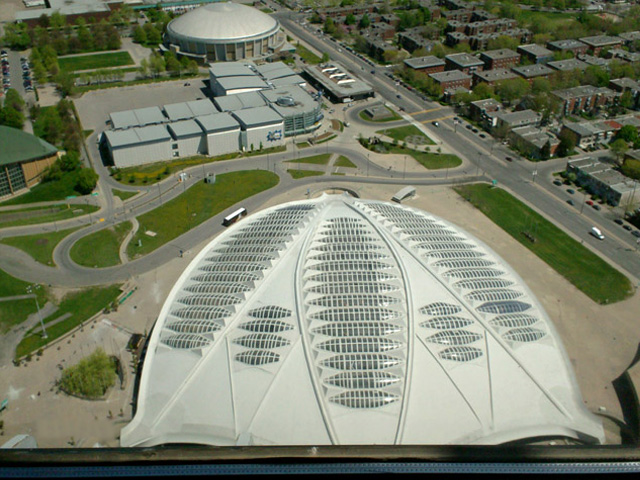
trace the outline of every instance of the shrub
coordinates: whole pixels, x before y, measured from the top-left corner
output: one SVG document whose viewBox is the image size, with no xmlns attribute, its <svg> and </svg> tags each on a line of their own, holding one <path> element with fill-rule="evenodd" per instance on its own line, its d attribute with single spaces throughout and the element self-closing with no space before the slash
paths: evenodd
<svg viewBox="0 0 640 480">
<path fill-rule="evenodd" d="M 62 372 L 62 376 L 58 384 L 63 391 L 69 394 L 89 398 L 98 398 L 103 396 L 108 389 L 115 384 L 116 368 L 114 360 L 108 356 L 102 349 L 97 349 L 95 352 L 75 365 L 67 368 Z"/>
</svg>

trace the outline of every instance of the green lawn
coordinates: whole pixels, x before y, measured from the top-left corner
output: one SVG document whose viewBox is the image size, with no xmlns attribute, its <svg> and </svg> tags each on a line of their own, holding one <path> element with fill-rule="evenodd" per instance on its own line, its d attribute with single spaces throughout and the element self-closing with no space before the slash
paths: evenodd
<svg viewBox="0 0 640 480">
<path fill-rule="evenodd" d="M 33 207 L 16 210 L 0 212 L 0 228 L 37 224 L 64 220 L 70 218 L 78 217 L 99 210 L 98 206 L 80 204 L 76 205 L 62 204 L 46 207 Z"/>
<path fill-rule="evenodd" d="M 58 306 L 58 310 L 44 319 L 45 326 L 48 338 L 44 339 L 41 334 L 41 330 L 39 324 L 27 332 L 17 347 L 15 357 L 19 358 L 34 351 L 68 332 L 81 323 L 94 315 L 115 301 L 121 292 L 120 284 L 103 287 L 92 287 L 66 295 Z M 58 319 L 67 313 L 71 313 L 70 317 L 47 328 L 46 324 Z"/>
<path fill-rule="evenodd" d="M 307 63 L 312 64 L 317 64 L 321 63 L 322 59 L 313 53 L 305 47 L 301 45 L 297 45 L 296 49 L 296 53 Z"/>
<path fill-rule="evenodd" d="M 519 19 L 522 25 L 527 26 L 538 20 L 542 21 L 549 26 L 550 31 L 555 29 L 561 25 L 569 22 L 573 19 L 576 19 L 576 14 L 572 13 L 556 12 L 547 12 L 527 10 L 520 10 Z"/>
<path fill-rule="evenodd" d="M 426 168 L 431 170 L 447 168 L 454 168 L 462 164 L 462 160 L 454 154 L 442 154 L 426 152 L 421 152 L 410 149 L 392 145 L 387 143 L 381 142 L 381 145 L 386 149 L 387 153 L 404 155 L 408 155 L 412 157 Z M 371 151 L 376 151 L 372 147 Z"/>
<path fill-rule="evenodd" d="M 505 191 L 485 184 L 475 184 L 457 187 L 456 191 L 480 210 L 495 223 L 535 254 L 584 293 L 595 301 L 602 304 L 612 303 L 623 300 L 633 294 L 633 288 L 629 280 L 622 274 L 584 246 Z M 532 243 L 523 233 L 530 232 L 535 238 L 536 242 Z"/>
<path fill-rule="evenodd" d="M 128 51 L 119 51 L 117 52 L 102 53 L 96 54 L 75 56 L 58 58 L 58 64 L 61 70 L 69 72 L 80 70 L 98 69 L 102 68 L 123 66 L 135 64 Z"/>
<path fill-rule="evenodd" d="M 51 201 L 64 200 L 67 196 L 78 195 L 74 188 L 77 181 L 77 176 L 66 173 L 60 180 L 40 183 L 31 188 L 29 192 L 1 203 L 2 206 L 14 205 L 47 201 Z"/>
<path fill-rule="evenodd" d="M 296 147 L 299 148 L 305 148 L 310 147 L 310 144 L 307 142 L 303 142 L 299 143 L 296 143 Z"/>
<path fill-rule="evenodd" d="M 1 243 L 9 245 L 19 249 L 25 252 L 35 260 L 46 265 L 55 265 L 53 261 L 53 251 L 58 243 L 64 238 L 81 227 L 77 227 L 69 229 L 63 230 L 56 232 L 14 237 L 8 237 L 0 240 Z"/>
<path fill-rule="evenodd" d="M 0 302 L 0 334 L 6 333 L 10 328 L 23 322 L 30 315 L 36 312 L 37 308 L 34 299 L 25 299 Z M 30 284 L 18 279 L 1 270 L 0 271 L 0 298 L 18 295 L 25 295 L 29 292 L 25 291 Z M 46 302 L 47 290 L 42 287 L 35 290 L 41 308 Z"/>
<path fill-rule="evenodd" d="M 243 200 L 276 185 L 279 180 L 278 176 L 268 171 L 255 170 L 253 171 L 241 171 L 217 175 L 215 184 L 207 184 L 203 182 L 199 182 L 190 188 L 185 193 L 154 210 L 138 217 L 140 227 L 129 244 L 127 251 L 129 258 L 147 254 L 191 229 L 213 216 Z M 156 232 L 155 238 L 145 234 L 146 230 Z M 138 240 L 142 240 L 142 247 L 138 246 Z"/>
<path fill-rule="evenodd" d="M 357 168 L 357 166 L 348 158 L 346 156 L 340 155 L 338 159 L 334 162 L 334 166 L 339 167 Z"/>
<path fill-rule="evenodd" d="M 304 163 L 309 164 L 324 165 L 328 164 L 331 154 L 319 154 L 313 156 L 303 157 L 296 160 L 290 160 L 284 163 Z"/>
<path fill-rule="evenodd" d="M 140 166 L 126 168 L 117 170 L 113 175 L 116 180 L 124 184 L 133 185 L 152 185 L 164 179 L 173 173 L 177 173 L 186 168 L 210 163 L 238 158 L 277 153 L 286 151 L 286 146 L 278 146 L 280 147 L 265 148 L 261 150 L 256 150 L 252 152 L 236 152 L 216 157 L 200 156 L 189 157 L 168 162 L 166 161 Z"/>
<path fill-rule="evenodd" d="M 120 264 L 119 249 L 122 242 L 132 227 L 131 222 L 127 221 L 105 229 L 96 232 L 82 238 L 72 246 L 70 253 L 71 259 L 78 264 L 84 266 L 102 268 Z M 96 249 L 96 245 L 101 246 Z"/>
<path fill-rule="evenodd" d="M 313 176 L 320 176 L 324 174 L 324 172 L 316 171 L 302 170 L 288 169 L 287 172 L 291 175 L 293 179 L 298 179 Z"/>
<path fill-rule="evenodd" d="M 364 120 L 368 122 L 377 123 L 382 123 L 400 120 L 403 118 L 397 114 L 392 110 L 388 107 L 384 107 L 391 112 L 392 116 L 387 118 L 382 119 L 374 120 L 366 114 L 364 110 L 363 110 L 359 113 L 359 117 Z"/>
<path fill-rule="evenodd" d="M 434 145 L 435 143 L 426 135 L 414 125 L 407 125 L 405 126 L 397 127 L 389 129 L 385 129 L 376 131 L 377 134 L 384 135 L 396 140 L 400 142 L 405 140 L 408 136 L 416 136 L 421 137 L 422 143 L 429 145 Z"/>
<path fill-rule="evenodd" d="M 139 191 L 125 191 L 116 189 L 112 189 L 112 191 L 113 195 L 119 197 L 123 202 L 139 193 Z"/>
</svg>

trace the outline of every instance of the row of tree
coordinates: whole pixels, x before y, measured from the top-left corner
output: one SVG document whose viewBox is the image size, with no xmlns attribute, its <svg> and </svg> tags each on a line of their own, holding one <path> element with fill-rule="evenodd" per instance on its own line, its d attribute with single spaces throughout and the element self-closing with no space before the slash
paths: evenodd
<svg viewBox="0 0 640 480">
<path fill-rule="evenodd" d="M 144 77 L 149 77 L 156 78 L 166 71 L 172 76 L 179 76 L 183 74 L 194 75 L 198 73 L 198 65 L 196 61 L 185 56 L 179 60 L 173 52 L 168 51 L 161 55 L 157 52 L 153 52 L 148 59 L 143 59 L 138 72 Z"/>
<path fill-rule="evenodd" d="M 0 105 L 0 125 L 8 126 L 15 128 L 22 129 L 25 121 L 24 110 L 25 102 L 15 89 L 9 89 L 5 95 L 4 106 Z"/>
</svg>

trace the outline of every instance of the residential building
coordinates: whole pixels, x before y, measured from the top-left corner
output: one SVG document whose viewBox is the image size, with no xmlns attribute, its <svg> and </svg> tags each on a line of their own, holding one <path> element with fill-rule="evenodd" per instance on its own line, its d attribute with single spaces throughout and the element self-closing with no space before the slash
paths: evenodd
<svg viewBox="0 0 640 480">
<path fill-rule="evenodd" d="M 631 63 L 640 62 L 640 52 L 632 52 L 618 48 L 612 48 L 606 53 L 607 58 L 620 60 Z"/>
<path fill-rule="evenodd" d="M 605 87 L 596 87 L 589 85 L 585 85 L 566 89 L 553 91 L 552 94 L 562 102 L 561 109 L 563 115 L 577 114 L 581 112 L 592 113 L 599 109 L 608 107 L 617 103 L 620 94 L 613 91 Z"/>
<path fill-rule="evenodd" d="M 619 37 L 623 40 L 624 44 L 624 45 L 628 47 L 633 45 L 633 43 L 639 40 L 640 40 L 640 31 L 634 31 L 630 32 L 626 32 L 618 34 L 618 38 Z"/>
<path fill-rule="evenodd" d="M 496 100 L 492 98 L 488 98 L 490 99 L 486 99 L 470 102 L 470 115 L 472 119 L 476 121 L 480 121 L 484 120 L 487 114 L 501 111 L 503 107 L 501 103 Z"/>
<path fill-rule="evenodd" d="M 452 47 L 461 43 L 469 43 L 469 37 L 463 33 L 459 32 L 450 32 L 446 34 L 445 45 Z"/>
<path fill-rule="evenodd" d="M 576 57 L 582 61 L 589 65 L 597 66 L 606 70 L 609 70 L 609 66 L 611 62 L 611 59 L 601 58 L 593 55 L 585 54 L 581 54 Z"/>
<path fill-rule="evenodd" d="M 474 22 L 465 24 L 464 33 L 470 36 L 479 34 L 498 33 L 506 31 L 517 27 L 517 21 L 513 19 L 501 18 L 495 19 Z"/>
<path fill-rule="evenodd" d="M 578 184 L 582 186 L 591 193 L 599 196 L 605 200 L 609 204 L 614 206 L 631 204 L 640 201 L 640 186 L 637 181 L 632 180 L 615 170 L 608 164 L 602 163 L 595 159 L 590 157 L 585 157 L 573 160 L 570 160 L 567 164 L 567 171 L 576 174 Z"/>
<path fill-rule="evenodd" d="M 507 49 L 498 49 L 484 52 L 480 54 L 480 58 L 484 63 L 484 70 L 503 69 L 517 65 L 520 61 L 521 55 L 513 50 Z"/>
<path fill-rule="evenodd" d="M 550 158 L 554 156 L 560 143 L 559 139 L 551 133 L 545 130 L 531 126 L 525 126 L 512 129 L 508 135 L 508 140 L 510 144 L 528 158 L 542 160 Z"/>
<path fill-rule="evenodd" d="M 570 72 L 575 70 L 584 71 L 588 66 L 588 64 L 580 60 L 574 58 L 562 60 L 547 62 L 547 66 L 557 71 L 568 71 Z"/>
<path fill-rule="evenodd" d="M 528 59 L 535 64 L 543 64 L 553 60 L 553 52 L 545 47 L 535 44 L 530 44 L 528 45 L 521 45 L 517 47 L 517 52 Z"/>
<path fill-rule="evenodd" d="M 399 45 L 410 52 L 423 48 L 427 51 L 429 51 L 433 48 L 434 42 L 424 37 L 423 33 L 425 28 L 421 26 L 408 29 L 403 32 L 398 33 L 397 37 Z"/>
<path fill-rule="evenodd" d="M 563 125 L 561 132 L 570 133 L 574 140 L 576 146 L 582 149 L 592 149 L 597 148 L 601 144 L 607 144 L 621 127 L 617 122 L 607 121 L 601 121 L 589 122 L 585 121 L 583 122 L 568 122 Z"/>
<path fill-rule="evenodd" d="M 532 83 L 535 78 L 548 78 L 554 71 L 543 64 L 534 64 L 530 65 L 516 67 L 512 67 L 512 71 L 519 75 L 530 83 Z"/>
<path fill-rule="evenodd" d="M 581 41 L 574 39 L 567 39 L 563 40 L 552 41 L 547 43 L 547 47 L 549 50 L 561 52 L 571 52 L 575 55 L 588 53 L 589 46 Z"/>
<path fill-rule="evenodd" d="M 383 61 L 385 52 L 392 51 L 396 51 L 395 47 L 380 37 L 368 37 L 366 40 L 366 45 L 369 52 L 371 56 Z"/>
<path fill-rule="evenodd" d="M 632 101 L 632 108 L 637 109 L 640 105 L 640 83 L 630 78 L 625 77 L 621 78 L 615 79 L 609 81 L 609 87 L 613 90 L 622 94 L 628 91 L 631 93 Z"/>
<path fill-rule="evenodd" d="M 405 65 L 410 68 L 427 74 L 431 73 L 435 73 L 444 71 L 445 67 L 445 61 L 437 57 L 431 55 L 429 56 L 410 58 L 403 61 Z"/>
<path fill-rule="evenodd" d="M 616 47 L 621 46 L 623 42 L 622 38 L 604 35 L 595 35 L 597 36 L 592 36 L 580 38 L 579 40 L 584 43 L 588 45 L 590 54 L 597 55 L 605 48 L 612 48 Z"/>
<path fill-rule="evenodd" d="M 505 68 L 499 69 L 478 71 L 473 73 L 473 84 L 474 86 L 480 83 L 486 83 L 490 85 L 494 85 L 498 82 L 511 79 L 518 78 L 517 74 L 510 70 Z"/>
<path fill-rule="evenodd" d="M 469 75 L 476 71 L 482 70 L 484 66 L 484 62 L 478 58 L 467 53 L 459 53 L 455 54 L 452 54 L 445 56 L 445 70 L 458 70 Z"/>
<path fill-rule="evenodd" d="M 444 91 L 455 90 L 462 88 L 469 90 L 471 87 L 471 83 L 472 77 L 464 72 L 456 70 L 442 72 L 429 74 L 429 77 L 433 79 L 436 83 L 442 87 Z"/>
<path fill-rule="evenodd" d="M 501 112 L 496 115 L 497 119 L 496 127 L 501 128 L 503 127 L 511 130 L 515 128 L 529 126 L 539 126 L 542 119 L 542 114 L 539 113 L 532 110 L 525 110 L 510 112 Z"/>
</svg>

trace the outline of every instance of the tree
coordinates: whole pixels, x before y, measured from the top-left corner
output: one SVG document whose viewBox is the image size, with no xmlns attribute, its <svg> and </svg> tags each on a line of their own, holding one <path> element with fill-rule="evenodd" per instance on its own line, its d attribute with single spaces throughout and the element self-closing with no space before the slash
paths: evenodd
<svg viewBox="0 0 640 480">
<path fill-rule="evenodd" d="M 587 84 L 592 85 L 598 87 L 603 87 L 608 86 L 610 78 L 608 72 L 602 68 L 594 65 L 589 65 L 585 70 L 582 77 L 582 84 Z"/>
<path fill-rule="evenodd" d="M 199 69 L 198 65 L 196 61 L 192 59 L 189 59 L 187 63 L 187 70 L 190 75 L 194 75 L 198 74 Z"/>
<path fill-rule="evenodd" d="M 22 113 L 25 103 L 20 95 L 17 90 L 11 88 L 6 91 L 4 105 L 5 107 L 9 106 Z"/>
<path fill-rule="evenodd" d="M 4 26 L 5 35 L 2 39 L 3 43 L 16 50 L 22 50 L 28 48 L 33 43 L 28 33 L 28 26 L 24 23 L 9 23 Z"/>
<path fill-rule="evenodd" d="M 81 168 L 82 164 L 80 158 L 79 153 L 75 151 L 71 151 L 61 157 L 58 161 L 60 169 L 64 172 L 70 172 Z"/>
<path fill-rule="evenodd" d="M 50 19 L 50 26 L 53 28 L 61 28 L 65 26 L 67 22 L 67 21 L 66 17 L 57 11 L 55 11 L 51 14 Z"/>
<path fill-rule="evenodd" d="M 355 16 L 351 13 L 350 13 L 346 16 L 344 24 L 345 23 L 347 25 L 353 25 L 356 23 L 356 19 Z"/>
<path fill-rule="evenodd" d="M 636 142 L 638 139 L 638 131 L 636 127 L 632 125 L 625 125 L 618 131 L 616 135 L 616 139 L 621 139 L 627 142 Z"/>
<path fill-rule="evenodd" d="M 331 35 L 335 33 L 337 28 L 336 27 L 335 23 L 331 17 L 327 17 L 325 21 L 324 28 L 324 33 Z"/>
<path fill-rule="evenodd" d="M 633 96 L 630 90 L 627 90 L 621 95 L 620 100 L 620 105 L 625 108 L 629 109 L 633 107 Z"/>
<path fill-rule="evenodd" d="M 144 58 L 143 58 L 140 63 L 139 72 L 143 77 L 148 77 L 150 73 L 150 64 L 148 59 Z"/>
<path fill-rule="evenodd" d="M 545 93 L 551 91 L 552 85 L 551 87 L 551 82 L 547 79 L 542 77 L 538 77 L 533 79 L 532 86 L 532 93 L 534 94 Z"/>
<path fill-rule="evenodd" d="M 181 75 L 182 65 L 178 60 L 173 52 L 166 52 L 165 54 L 166 70 L 172 75 Z"/>
<path fill-rule="evenodd" d="M 624 175 L 628 177 L 636 180 L 640 180 L 640 162 L 636 160 L 630 159 L 626 159 L 621 167 L 621 171 Z"/>
<path fill-rule="evenodd" d="M 500 82 L 496 87 L 496 92 L 504 102 L 511 102 L 522 97 L 528 93 L 530 86 L 528 82 L 522 78 L 517 78 L 515 79 L 511 79 Z"/>
<path fill-rule="evenodd" d="M 157 45 L 161 42 L 162 38 L 161 37 L 161 33 L 154 25 L 150 23 L 145 23 L 144 28 L 147 39 L 147 43 L 153 45 Z"/>
<path fill-rule="evenodd" d="M 371 24 L 371 22 L 367 14 L 365 13 L 361 18 L 359 24 L 359 28 L 364 29 L 364 28 L 368 28 Z"/>
<path fill-rule="evenodd" d="M 494 96 L 494 90 L 491 86 L 484 82 L 481 82 L 473 88 L 473 92 L 474 100 L 478 100 L 490 98 Z"/>
<path fill-rule="evenodd" d="M 328 52 L 323 52 L 321 61 L 322 63 L 326 63 L 330 61 L 330 54 L 329 56 Z"/>
<path fill-rule="evenodd" d="M 77 178 L 76 183 L 74 189 L 81 194 L 86 195 L 90 194 L 95 188 L 97 184 L 98 178 L 98 174 L 91 169 L 87 168 L 81 168 L 77 173 Z"/>
<path fill-rule="evenodd" d="M 618 139 L 610 143 L 610 149 L 616 157 L 618 164 L 622 165 L 622 159 L 624 155 L 629 149 L 629 147 L 626 141 L 622 139 Z"/>
<path fill-rule="evenodd" d="M 67 97 L 73 93 L 75 86 L 75 80 L 73 76 L 67 72 L 61 71 L 57 76 L 56 74 L 55 80 L 59 90 L 63 97 Z"/>
<path fill-rule="evenodd" d="M 166 70 L 166 64 L 164 58 L 157 53 L 153 53 L 149 58 L 149 66 L 150 70 L 154 77 L 156 77 Z"/>
<path fill-rule="evenodd" d="M 519 46 L 519 41 L 515 38 L 509 36 L 501 35 L 495 39 L 489 41 L 487 49 L 491 50 L 496 49 L 503 49 L 505 48 L 515 50 Z"/>
<path fill-rule="evenodd" d="M 570 154 L 574 149 L 576 145 L 576 140 L 574 134 L 568 129 L 564 128 L 559 135 L 560 143 L 557 150 L 559 156 L 564 157 Z"/>
<path fill-rule="evenodd" d="M 147 42 L 147 36 L 145 30 L 139 25 L 134 28 L 133 33 L 133 40 L 135 43 L 144 44 Z"/>
<path fill-rule="evenodd" d="M 9 106 L 4 108 L 0 109 L 0 125 L 3 125 L 19 129 L 22 129 L 24 125 L 24 115 L 19 111 L 14 108 Z"/>
</svg>

